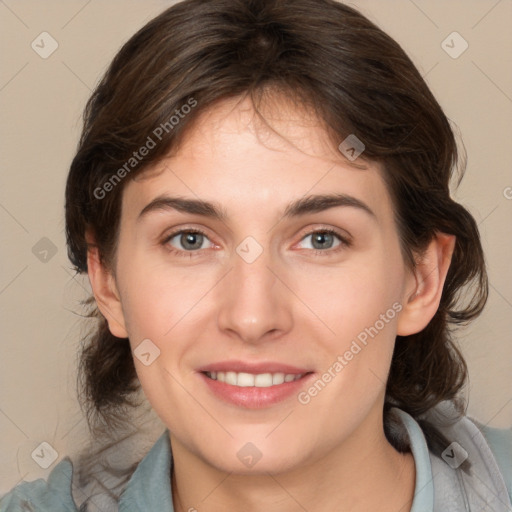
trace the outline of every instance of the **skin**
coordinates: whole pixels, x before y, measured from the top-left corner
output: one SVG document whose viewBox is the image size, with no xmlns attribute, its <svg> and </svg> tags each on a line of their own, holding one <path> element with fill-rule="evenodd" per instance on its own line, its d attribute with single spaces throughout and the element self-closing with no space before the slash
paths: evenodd
<svg viewBox="0 0 512 512">
<path fill-rule="evenodd" d="M 145 395 L 170 432 L 175 472 L 171 480 L 176 512 L 194 509 L 207 512 L 231 510 L 262 511 L 410 511 L 415 485 L 415 469 L 412 454 L 399 454 L 385 438 L 382 420 L 385 386 L 396 336 L 422 331 L 436 312 L 453 250 L 455 237 L 441 234 L 432 241 L 414 273 L 408 270 L 401 255 L 392 204 L 377 163 L 358 159 L 367 169 L 357 169 L 335 149 L 315 116 L 278 98 L 259 109 L 285 140 L 261 124 L 247 99 L 229 100 L 202 114 L 177 151 L 142 177 L 128 182 L 123 192 L 120 234 L 113 272 L 101 266 L 96 249 L 89 250 L 89 277 L 98 304 L 114 336 L 129 338 L 133 350 L 148 337 L 161 353 L 148 367 L 135 358 L 136 370 Z M 403 308 L 308 404 L 301 404 L 295 396 L 267 408 L 252 410 L 226 403 L 211 393 L 196 371 L 199 366 L 227 359 L 282 362 L 310 369 L 319 377 L 347 350 L 360 332 L 373 324 L 396 302 Z M 376 217 L 354 207 L 337 207 L 287 220 L 282 216 L 288 204 L 309 194 L 348 193 L 367 204 Z M 143 208 L 161 193 L 216 202 L 225 210 L 227 217 L 222 221 L 165 208 L 137 218 Z M 264 250 L 250 265 L 236 253 L 237 246 L 250 235 Z M 185 248 L 179 234 L 165 243 L 172 229 L 195 229 L 206 233 L 193 250 Z M 241 463 L 236 453 L 249 441 L 261 451 L 262 458 L 250 468 Z M 336 237 L 314 247 L 312 231 L 333 228 L 353 243 L 343 247 Z"/>
</svg>

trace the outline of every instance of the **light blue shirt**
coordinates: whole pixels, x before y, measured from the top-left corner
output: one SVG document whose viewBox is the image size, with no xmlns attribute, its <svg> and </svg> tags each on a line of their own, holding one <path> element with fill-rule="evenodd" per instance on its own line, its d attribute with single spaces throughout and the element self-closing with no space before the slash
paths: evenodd
<svg viewBox="0 0 512 512">
<path fill-rule="evenodd" d="M 171 449 L 168 429 L 166 430 L 138 465 L 122 493 L 119 505 L 119 512 L 174 512 L 171 491 Z M 21 483 L 0 499 L 0 512 L 20 512 L 30 510 L 41 512 L 79 512 L 71 493 L 73 467 L 69 458 L 65 458 L 56 465 L 46 481 L 42 479 Z M 416 468 L 415 496 L 410 512 L 443 512 L 450 510 L 448 506 L 440 508 L 434 492 L 436 476 L 445 471 L 447 475 L 455 475 L 462 470 L 449 468 L 445 462 L 429 453 L 424 435 L 418 423 L 408 414 L 398 409 L 401 420 L 408 436 Z M 487 510 L 511 510 L 505 500 L 512 500 L 512 429 L 498 429 L 486 427 L 475 420 L 471 420 L 471 426 L 477 426 L 487 443 L 483 450 L 487 453 L 487 463 L 494 478 L 505 484 L 508 496 L 501 495 L 498 509 L 494 504 Z M 444 465 L 442 471 L 434 470 L 432 462 Z M 469 460 L 478 458 L 476 453 L 469 453 Z"/>
</svg>

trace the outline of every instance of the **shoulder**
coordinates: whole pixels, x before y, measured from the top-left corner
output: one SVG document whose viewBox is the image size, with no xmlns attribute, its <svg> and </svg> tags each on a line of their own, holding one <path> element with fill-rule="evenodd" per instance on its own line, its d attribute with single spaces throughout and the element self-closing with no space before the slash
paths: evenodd
<svg viewBox="0 0 512 512">
<path fill-rule="evenodd" d="M 23 482 L 19 484 L 6 494 L 0 498 L 0 512 L 19 512 L 32 510 L 40 512 L 78 512 L 77 508 L 72 496 L 72 480 L 73 468 L 70 458 L 65 458 L 57 464 L 48 477 L 47 481 L 40 479 L 30 482 Z"/>
<path fill-rule="evenodd" d="M 512 427 L 503 429 L 486 426 L 473 418 L 469 418 L 478 428 L 482 433 L 488 445 L 492 452 L 506 484 L 509 495 L 512 501 Z"/>
<path fill-rule="evenodd" d="M 497 489 L 502 488 L 500 492 L 504 503 L 508 498 L 512 503 L 512 428 L 496 428 L 487 426 L 474 417 L 462 415 L 452 427 L 445 430 L 448 439 L 458 440 L 469 456 L 469 460 L 475 465 L 475 470 L 481 479 L 485 476 L 489 489 L 494 489 L 497 496 Z M 453 404 L 441 403 L 438 408 L 448 414 L 453 410 Z"/>
</svg>

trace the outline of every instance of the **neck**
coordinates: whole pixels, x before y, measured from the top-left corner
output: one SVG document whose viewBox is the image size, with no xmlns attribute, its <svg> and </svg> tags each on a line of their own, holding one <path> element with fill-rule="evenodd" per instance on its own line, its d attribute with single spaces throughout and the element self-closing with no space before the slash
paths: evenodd
<svg viewBox="0 0 512 512">
<path fill-rule="evenodd" d="M 329 512 L 333 510 L 340 512 L 366 512 L 371 509 L 383 512 L 409 512 L 412 504 L 415 485 L 415 467 L 412 453 L 401 454 L 390 445 L 382 430 L 382 436 L 369 441 L 368 435 L 354 435 L 364 441 L 352 443 L 348 442 L 315 461 L 287 472 L 250 475 L 223 472 L 196 457 L 171 436 L 171 442 L 175 464 L 173 468 L 172 487 L 175 512 L 219 512 L 227 510 L 244 510 L 248 512 L 289 512 L 301 509 L 311 512 Z"/>
</svg>

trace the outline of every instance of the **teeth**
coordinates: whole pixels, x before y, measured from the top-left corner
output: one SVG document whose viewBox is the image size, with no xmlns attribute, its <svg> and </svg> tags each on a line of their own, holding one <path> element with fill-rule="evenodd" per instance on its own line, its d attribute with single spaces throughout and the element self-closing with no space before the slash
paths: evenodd
<svg viewBox="0 0 512 512">
<path fill-rule="evenodd" d="M 272 385 L 278 385 L 284 383 L 285 379 L 285 374 L 283 373 L 276 373 L 272 375 Z"/>
<path fill-rule="evenodd" d="M 231 371 L 225 373 L 225 381 L 227 384 L 236 385 L 237 383 L 237 376 L 235 372 L 231 372 Z"/>
<path fill-rule="evenodd" d="M 289 382 L 300 379 L 304 374 L 265 373 L 261 374 L 253 374 L 242 372 L 237 373 L 232 371 L 224 372 L 218 371 L 220 372 L 206 372 L 206 374 L 209 378 L 232 385 L 240 387 L 268 387 L 281 384 L 285 382 Z"/>
</svg>

